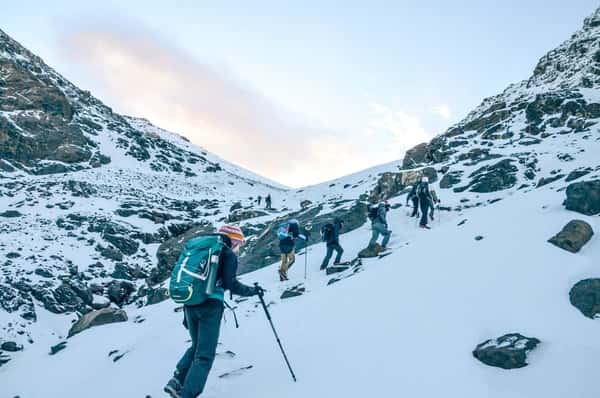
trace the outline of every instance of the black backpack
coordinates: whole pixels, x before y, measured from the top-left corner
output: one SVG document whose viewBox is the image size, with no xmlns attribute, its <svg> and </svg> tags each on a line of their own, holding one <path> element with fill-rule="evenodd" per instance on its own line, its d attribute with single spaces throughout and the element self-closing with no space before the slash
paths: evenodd
<svg viewBox="0 0 600 398">
<path fill-rule="evenodd" d="M 424 197 L 429 195 L 429 190 L 428 183 L 424 182 L 421 182 L 418 187 L 417 192 L 418 196 L 420 197 Z"/>
<path fill-rule="evenodd" d="M 378 216 L 379 206 L 379 204 L 372 204 L 368 206 L 368 217 L 371 221 L 375 220 Z"/>
<path fill-rule="evenodd" d="M 328 242 L 333 239 L 334 229 L 334 225 L 330 223 L 326 223 L 321 229 L 321 233 L 322 241 L 324 242 Z"/>
</svg>

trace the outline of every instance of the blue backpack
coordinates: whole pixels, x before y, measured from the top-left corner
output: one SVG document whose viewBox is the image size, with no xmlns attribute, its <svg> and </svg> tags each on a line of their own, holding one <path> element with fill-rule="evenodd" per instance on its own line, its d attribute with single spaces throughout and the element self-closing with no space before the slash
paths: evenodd
<svg viewBox="0 0 600 398">
<path fill-rule="evenodd" d="M 217 292 L 216 279 L 218 271 L 220 254 L 224 244 L 222 237 L 218 234 L 214 234 L 191 239 L 187 242 L 174 267 L 171 276 L 169 287 L 169 295 L 175 302 L 186 305 L 195 305 L 200 304 L 206 300 L 211 295 Z"/>
<path fill-rule="evenodd" d="M 290 237 L 290 224 L 298 224 L 298 221 L 294 220 L 289 221 L 279 225 L 276 231 L 279 240 L 283 240 L 289 237 Z"/>
</svg>

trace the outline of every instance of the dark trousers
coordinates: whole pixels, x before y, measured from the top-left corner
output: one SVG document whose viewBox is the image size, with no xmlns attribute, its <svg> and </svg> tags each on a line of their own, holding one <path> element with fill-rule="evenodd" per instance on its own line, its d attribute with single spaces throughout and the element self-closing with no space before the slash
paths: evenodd
<svg viewBox="0 0 600 398">
<path fill-rule="evenodd" d="M 219 336 L 221 319 L 223 314 L 223 302 L 213 299 L 208 299 L 202 304 L 195 306 L 186 306 L 184 309 L 185 313 L 185 317 L 192 343 L 191 347 L 187 350 L 177 365 L 178 377 L 183 386 L 181 398 L 195 398 L 203 392 L 208 376 L 214 361 Z"/>
<path fill-rule="evenodd" d="M 321 270 L 326 268 L 327 267 L 335 249 L 336 253 L 336 257 L 334 261 L 334 264 L 340 262 L 341 260 L 342 255 L 344 251 L 342 247 L 341 247 L 339 243 L 336 242 L 334 243 L 327 244 L 327 250 L 326 255 L 321 265 Z"/>
<path fill-rule="evenodd" d="M 430 208 L 433 216 L 433 208 L 432 204 L 430 200 L 422 199 L 420 201 L 421 214 L 420 225 L 423 226 L 427 225 L 428 221 L 429 212 Z"/>
<path fill-rule="evenodd" d="M 413 197 L 411 200 L 413 205 L 413 211 L 411 215 L 411 217 L 416 217 L 418 212 L 419 203 L 419 199 L 417 197 Z"/>
</svg>

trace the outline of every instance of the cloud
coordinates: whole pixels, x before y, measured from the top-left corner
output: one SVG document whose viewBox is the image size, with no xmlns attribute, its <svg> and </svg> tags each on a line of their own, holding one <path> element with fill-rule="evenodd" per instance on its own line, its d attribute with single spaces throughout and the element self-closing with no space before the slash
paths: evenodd
<svg viewBox="0 0 600 398">
<path fill-rule="evenodd" d="M 289 112 L 249 85 L 241 81 L 225 68 L 218 68 L 199 62 L 187 53 L 168 44 L 152 32 L 137 28 L 133 30 L 113 25 L 87 25 L 72 28 L 62 36 L 60 43 L 65 57 L 80 68 L 87 82 L 93 82 L 93 91 L 125 113 L 148 118 L 159 126 L 186 136 L 193 142 L 230 161 L 285 184 L 298 186 L 330 179 L 357 170 L 356 166 L 367 167 L 372 160 L 362 155 L 362 148 L 349 142 L 344 135 L 298 122 L 302 118 Z"/>
<path fill-rule="evenodd" d="M 446 120 L 449 120 L 452 115 L 451 111 L 448 105 L 446 104 L 443 104 L 433 107 L 433 111 L 440 116 Z"/>
<path fill-rule="evenodd" d="M 404 154 L 405 151 L 420 143 L 431 140 L 431 135 L 425 130 L 419 117 L 406 111 L 381 104 L 381 103 L 369 103 L 369 108 L 371 113 L 371 117 L 368 129 L 368 134 L 375 139 L 381 139 L 387 141 L 387 151 L 383 156 L 388 158 L 395 155 L 396 159 Z"/>
</svg>

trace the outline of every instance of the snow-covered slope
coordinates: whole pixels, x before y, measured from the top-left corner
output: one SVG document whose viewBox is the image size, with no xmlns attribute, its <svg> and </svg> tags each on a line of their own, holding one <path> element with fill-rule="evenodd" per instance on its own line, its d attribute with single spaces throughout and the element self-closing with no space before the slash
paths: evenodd
<svg viewBox="0 0 600 398">
<path fill-rule="evenodd" d="M 566 186 L 577 181 L 600 180 L 600 11 L 596 11 L 570 39 L 543 57 L 531 77 L 482 102 L 468 117 L 431 141 L 408 151 L 404 159 L 322 184 L 291 191 L 225 162 L 144 120 L 120 116 L 68 82 L 0 32 L 0 78 L 10 90 L 10 101 L 0 102 L 0 214 L 0 257 L 3 262 L 0 283 L 0 340 L 13 340 L 26 347 L 0 369 L 0 379 L 11 397 L 90 396 L 157 396 L 187 342 L 180 314 L 164 296 L 164 282 L 182 241 L 229 220 L 240 224 L 250 239 L 240 261 L 244 272 L 266 267 L 243 276 L 246 282 L 257 280 L 266 286 L 273 315 L 299 377 L 299 384 L 290 383 L 261 310 L 253 299 L 238 304 L 242 327 L 235 331 L 231 321 L 222 327 L 222 344 L 206 396 L 305 397 L 387 395 L 472 397 L 591 397 L 600 392 L 593 373 L 599 364 L 598 322 L 585 318 L 569 301 L 569 290 L 580 280 L 600 276 L 595 268 L 600 252 L 596 237 L 575 255 L 546 243 L 571 218 L 581 219 L 598 231 L 598 219 L 562 209 Z M 303 256 L 291 272 L 291 282 L 281 285 L 276 278 L 277 249 L 273 229 L 283 218 L 294 217 L 316 230 L 335 215 L 343 217 L 350 232 L 341 236 L 347 259 L 354 258 L 371 237 L 364 209 L 368 201 L 390 198 L 393 254 L 328 278 L 317 272 L 324 250 L 314 233 L 308 253 L 309 281 L 304 281 Z M 512 332 L 538 338 L 542 344 L 529 355 L 530 366 L 512 372 L 488 367 L 474 359 L 471 352 L 479 343 Z M 420 174 L 428 175 L 442 202 L 431 232 L 418 229 L 414 219 L 407 218 L 404 193 Z M 126 310 L 129 322 L 93 328 L 68 339 L 65 350 L 48 356 L 49 349 L 65 339 L 72 322 L 82 313 L 108 305 Z M 307 290 L 301 297 L 280 301 L 281 291 L 301 283 Z M 254 199 L 272 193 L 277 210 L 265 211 Z M 233 378 L 217 376 L 248 365 L 254 367 Z M 27 383 L 31 373 L 39 375 L 39 383 Z"/>
<path fill-rule="evenodd" d="M 328 286 L 329 278 L 317 270 L 324 248 L 317 246 L 309 252 L 309 279 L 304 282 L 302 264 L 290 270 L 291 281 L 283 285 L 275 280 L 275 265 L 242 277 L 245 282 L 259 281 L 268 288 L 267 299 L 277 328 L 298 377 L 297 385 L 291 381 L 265 317 L 255 298 L 237 305 L 240 329 L 235 329 L 231 314 L 227 312 L 215 365 L 205 397 L 362 397 L 366 396 L 457 397 L 592 397 L 600 394 L 596 376 L 600 356 L 599 323 L 587 319 L 569 304 L 568 293 L 573 284 L 583 278 L 600 276 L 595 260 L 600 259 L 600 246 L 596 240 L 577 256 L 564 252 L 545 241 L 573 216 L 561 207 L 562 194 L 547 188 L 531 193 L 519 193 L 489 208 L 470 209 L 464 213 L 444 213 L 431 231 L 421 232 L 401 209 L 391 213 L 390 224 L 394 226 L 393 255 L 379 259 L 365 259 L 361 272 Z M 56 344 L 69 326 L 70 316 L 40 332 L 40 341 L 0 373 L 7 396 L 39 397 L 76 396 L 98 397 L 163 396 L 161 390 L 189 339 L 181 325 L 182 315 L 170 301 L 154 306 L 128 310 L 132 319 L 144 320 L 95 328 L 70 339 L 64 351 L 49 357 L 48 346 Z M 530 355 L 528 367 L 510 372 L 488 367 L 475 360 L 470 353 L 481 341 L 514 331 L 541 339 L 540 347 Z M 366 226 L 342 237 L 348 257 L 355 256 L 371 233 Z M 279 300 L 282 290 L 302 282 L 308 291 L 301 297 Z M 224 374 L 249 365 L 253 367 L 237 376 L 219 378 Z M 598 217 L 583 217 L 598 229 Z M 29 375 L 35 374 L 37 383 L 28 383 Z M 466 217 L 467 223 L 457 226 Z"/>
</svg>

